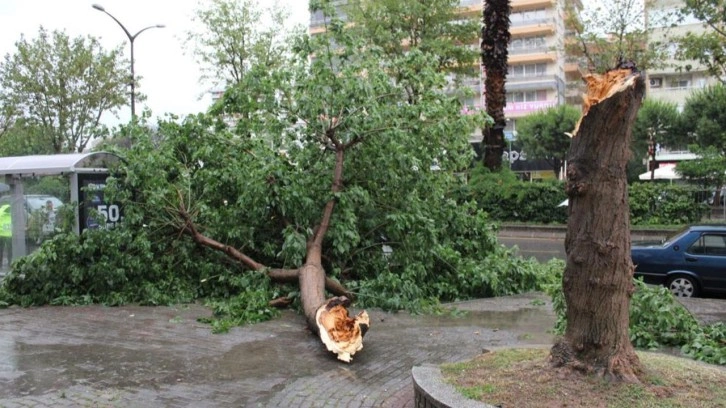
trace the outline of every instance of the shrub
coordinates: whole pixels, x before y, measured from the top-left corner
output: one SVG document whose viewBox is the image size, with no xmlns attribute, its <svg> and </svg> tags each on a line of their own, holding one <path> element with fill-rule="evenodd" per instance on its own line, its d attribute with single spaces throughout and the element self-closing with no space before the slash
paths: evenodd
<svg viewBox="0 0 726 408">
<path fill-rule="evenodd" d="M 683 345 L 681 349 L 683 353 L 697 360 L 715 364 L 726 365 L 726 326 L 721 322 L 705 326 L 700 330 L 696 331 L 692 337 L 688 344 Z"/>
<path fill-rule="evenodd" d="M 631 299 L 630 312 L 630 340 L 636 348 L 653 350 L 665 347 L 680 347 L 684 354 L 698 360 L 714 364 L 726 364 L 726 326 L 721 323 L 710 325 L 700 325 L 696 320 L 674 297 L 667 288 L 650 286 L 645 284 L 640 280 L 634 280 L 636 291 Z M 546 291 L 552 298 L 553 306 L 556 316 L 555 333 L 564 334 L 566 327 L 566 306 L 561 283 L 547 286 Z"/>
<path fill-rule="evenodd" d="M 701 195 L 690 186 L 661 184 L 662 183 L 634 183 L 629 188 L 629 197 L 631 217 L 631 223 L 638 225 L 652 225 L 656 224 L 669 225 L 689 224 L 700 221 L 708 210 L 708 206 L 700 199 Z"/>
<path fill-rule="evenodd" d="M 498 173 L 492 173 L 480 166 L 472 171 L 472 175 L 468 188 L 469 194 L 492 219 L 500 221 L 517 222 L 550 223 L 566 223 L 567 209 L 557 206 L 566 198 L 562 181 L 527 182 L 518 180 L 512 172 L 506 169 Z"/>
<path fill-rule="evenodd" d="M 492 173 L 478 168 L 473 171 L 467 192 L 492 219 L 503 222 L 558 223 L 566 223 L 567 210 L 557 206 L 567 198 L 564 192 L 564 183 L 560 181 L 528 182 L 517 180 L 515 175 L 508 170 L 504 170 L 500 173 Z M 700 221 L 709 210 L 701 191 L 687 185 L 675 185 L 648 182 L 629 185 L 629 202 L 632 225 L 681 225 Z"/>
</svg>

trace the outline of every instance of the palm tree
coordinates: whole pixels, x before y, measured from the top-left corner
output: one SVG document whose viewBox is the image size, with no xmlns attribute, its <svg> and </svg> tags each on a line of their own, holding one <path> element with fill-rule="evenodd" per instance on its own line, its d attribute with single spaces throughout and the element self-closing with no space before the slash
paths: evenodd
<svg viewBox="0 0 726 408">
<path fill-rule="evenodd" d="M 510 0 L 483 0 L 483 11 L 481 35 L 481 53 L 485 76 L 485 101 L 487 114 L 494 119 L 494 124 L 490 127 L 483 129 L 484 165 L 492 171 L 498 171 L 502 165 L 502 156 L 504 148 L 504 128 L 506 124 L 504 113 L 504 108 L 506 104 L 506 94 L 505 85 L 508 68 L 508 46 L 511 36 L 509 29 L 511 8 Z"/>
</svg>

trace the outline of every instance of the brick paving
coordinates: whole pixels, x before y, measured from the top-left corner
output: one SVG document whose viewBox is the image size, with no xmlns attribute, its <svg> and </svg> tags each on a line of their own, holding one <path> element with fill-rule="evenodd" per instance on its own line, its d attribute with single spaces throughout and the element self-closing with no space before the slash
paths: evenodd
<svg viewBox="0 0 726 408">
<path fill-rule="evenodd" d="M 0 310 L 0 408 L 80 407 L 413 407 L 412 366 L 465 360 L 492 346 L 549 343 L 552 337 L 547 332 L 554 320 L 549 302 L 541 293 L 497 299 L 485 299 L 457 304 L 458 309 L 471 311 L 463 317 L 441 316 L 415 316 L 404 313 L 392 314 L 370 309 L 372 323 L 361 352 L 355 355 L 352 364 L 339 363 L 306 328 L 304 317 L 288 311 L 274 321 L 232 329 L 228 334 L 212 334 L 210 326 L 197 322 L 197 318 L 211 315 L 204 306 L 149 307 L 129 306 L 113 308 L 103 306 L 18 308 Z"/>
</svg>

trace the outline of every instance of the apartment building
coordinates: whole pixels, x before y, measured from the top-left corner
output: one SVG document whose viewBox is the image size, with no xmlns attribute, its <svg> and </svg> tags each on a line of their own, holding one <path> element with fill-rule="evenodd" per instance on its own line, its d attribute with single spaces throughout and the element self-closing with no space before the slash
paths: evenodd
<svg viewBox="0 0 726 408">
<path fill-rule="evenodd" d="M 718 83 L 717 79 L 710 76 L 706 69 L 695 61 L 684 62 L 675 59 L 676 44 L 671 43 L 669 47 L 670 57 L 665 63 L 663 68 L 657 69 L 652 69 L 647 72 L 648 79 L 647 84 L 647 97 L 673 103 L 682 109 L 686 100 L 693 92 Z M 705 31 L 703 24 L 694 18 L 687 18 L 674 27 L 660 28 L 654 30 L 651 36 L 651 41 L 666 41 L 675 36 L 681 36 L 688 32 L 696 33 Z M 667 13 L 675 11 L 684 4 L 682 0 L 656 0 L 646 11 L 650 17 L 651 22 L 656 25 L 665 22 L 664 17 Z M 685 66 L 690 64 L 690 69 L 686 71 Z"/>
<path fill-rule="evenodd" d="M 575 64 L 566 65 L 563 50 L 565 34 L 564 16 L 565 12 L 565 0 L 512 0 L 512 5 L 510 33 L 512 38 L 509 48 L 509 70 L 506 87 L 507 93 L 507 105 L 504 112 L 510 120 L 506 131 L 509 136 L 516 136 L 516 119 L 539 110 L 565 103 L 566 99 L 566 72 L 578 73 Z M 483 81 L 485 73 L 481 70 L 480 77 L 465 81 L 465 85 L 471 87 L 475 96 L 464 103 L 472 109 L 484 109 Z M 481 16 L 483 4 L 482 0 L 461 0 L 459 4 L 461 16 Z M 314 34 L 324 31 L 322 12 L 311 14 L 309 32 Z M 344 17 L 343 6 L 346 0 L 337 1 L 340 16 Z"/>
<path fill-rule="evenodd" d="M 506 83 L 507 99 L 505 114 L 509 119 L 505 133 L 508 139 L 516 138 L 516 125 L 517 119 L 537 111 L 565 103 L 567 94 L 567 72 L 577 72 L 577 65 L 566 65 L 564 52 L 565 26 L 564 21 L 565 9 L 563 0 L 515 0 L 511 1 L 510 27 L 511 41 L 509 47 L 509 70 Z M 462 8 L 462 13 L 481 15 L 483 4 L 481 0 L 462 0 L 460 4 Z M 473 106 L 483 109 L 483 82 L 485 73 L 478 80 L 480 100 Z"/>
<path fill-rule="evenodd" d="M 574 3 L 575 7 L 582 8 L 580 0 L 512 0 L 510 19 L 509 70 L 506 83 L 507 101 L 504 113 L 508 119 L 504 134 L 509 141 L 504 160 L 510 162 L 512 169 L 525 173 L 531 179 L 556 177 L 547 164 L 543 166 L 532 161 L 527 162 L 525 154 L 513 144 L 517 134 L 516 125 L 519 118 L 543 109 L 566 103 L 581 106 L 582 100 L 581 73 L 576 63 L 567 63 L 564 51 L 564 43 L 567 34 L 565 24 L 566 2 Z M 480 66 L 480 76 L 463 81 L 463 85 L 471 88 L 474 96 L 463 102 L 471 110 L 485 109 L 484 90 L 485 70 Z M 459 0 L 459 15 L 481 19 L 483 8 L 483 0 Z M 324 19 L 321 12 L 311 14 L 309 31 L 312 35 L 324 31 Z M 476 146 L 482 141 L 482 133 L 478 130 L 470 136 L 469 141 Z M 345 0 L 335 2 L 339 16 L 345 18 L 344 9 Z M 477 48 L 480 44 L 471 44 Z"/>
</svg>

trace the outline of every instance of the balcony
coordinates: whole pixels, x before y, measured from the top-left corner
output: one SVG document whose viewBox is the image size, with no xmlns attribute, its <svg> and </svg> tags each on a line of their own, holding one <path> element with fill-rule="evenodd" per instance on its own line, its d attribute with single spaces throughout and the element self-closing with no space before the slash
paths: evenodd
<svg viewBox="0 0 726 408">
<path fill-rule="evenodd" d="M 510 55 L 508 58 L 508 64 L 513 65 L 517 64 L 532 63 L 551 63 L 555 62 L 557 58 L 557 54 L 554 52 L 546 52 L 542 53 L 536 53 L 518 54 Z"/>
<path fill-rule="evenodd" d="M 507 76 L 506 91 L 519 91 L 545 89 L 557 91 L 560 87 L 559 84 L 562 83 L 561 79 L 554 75 L 542 75 L 538 76 L 521 76 L 515 77 L 511 76 Z"/>
<path fill-rule="evenodd" d="M 581 76 L 585 74 L 585 71 L 581 68 L 579 64 L 575 62 L 566 62 L 564 66 L 564 70 L 567 75 L 577 75 Z"/>
<path fill-rule="evenodd" d="M 544 8 L 549 8 L 555 5 L 555 0 L 513 0 L 511 4 L 513 11 L 517 11 L 525 9 Z"/>
<path fill-rule="evenodd" d="M 326 21 L 326 17 L 324 16 L 322 11 L 318 10 L 310 15 L 310 20 L 309 27 L 323 27 Z M 341 7 L 336 7 L 336 16 L 345 22 L 347 18 L 347 14 L 343 11 Z"/>
<path fill-rule="evenodd" d="M 515 22 L 513 21 L 510 28 L 511 37 L 542 35 L 547 36 L 555 34 L 556 28 L 554 18 L 550 17 L 545 18 L 532 19 Z"/>
<path fill-rule="evenodd" d="M 530 54 L 545 53 L 549 51 L 550 49 L 547 45 L 537 47 L 521 48 L 511 48 L 511 45 L 508 51 L 509 55 L 517 55 Z"/>
<path fill-rule="evenodd" d="M 554 0 L 514 0 L 511 4 L 513 10 L 528 9 L 539 8 L 537 7 L 549 8 L 555 4 Z M 459 7 L 476 8 L 481 11 L 483 4 L 483 0 L 459 0 Z"/>
</svg>

